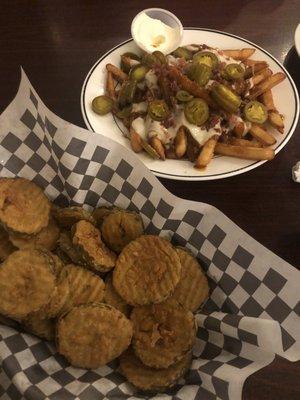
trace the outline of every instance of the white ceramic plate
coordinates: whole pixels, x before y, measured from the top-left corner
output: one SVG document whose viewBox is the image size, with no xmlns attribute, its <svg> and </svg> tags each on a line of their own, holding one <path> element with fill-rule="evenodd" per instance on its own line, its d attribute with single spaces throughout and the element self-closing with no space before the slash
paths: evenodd
<svg viewBox="0 0 300 400">
<path fill-rule="evenodd" d="M 300 25 L 299 23 L 296 29 L 294 38 L 295 42 L 295 46 L 298 54 L 300 58 Z"/>
<path fill-rule="evenodd" d="M 185 28 L 182 45 L 193 43 L 202 43 L 222 49 L 250 47 L 255 47 L 256 51 L 253 58 L 267 61 L 274 72 L 282 71 L 288 76 L 281 84 L 273 89 L 274 98 L 276 106 L 285 117 L 285 133 L 282 135 L 274 131 L 277 141 L 275 148 L 276 154 L 284 147 L 291 137 L 295 129 L 299 115 L 299 97 L 294 82 L 284 67 L 269 53 L 253 43 L 231 34 L 208 29 Z M 104 93 L 105 89 L 106 73 L 105 66 L 108 62 L 119 66 L 120 55 L 129 51 L 140 53 L 133 40 L 129 39 L 110 50 L 99 59 L 90 70 L 83 84 L 81 95 L 81 108 L 84 120 L 88 128 L 93 131 L 109 137 L 122 144 L 131 151 L 130 143 L 121 132 L 125 130 L 124 126 L 110 114 L 105 116 L 99 116 L 92 111 L 91 104 L 93 98 Z M 236 175 L 246 172 L 259 166 L 266 161 L 252 161 L 222 156 L 216 156 L 204 171 L 196 170 L 189 161 L 177 160 L 153 160 L 144 153 L 136 154 L 154 174 L 161 177 L 172 179 L 198 181 L 219 179 Z"/>
</svg>

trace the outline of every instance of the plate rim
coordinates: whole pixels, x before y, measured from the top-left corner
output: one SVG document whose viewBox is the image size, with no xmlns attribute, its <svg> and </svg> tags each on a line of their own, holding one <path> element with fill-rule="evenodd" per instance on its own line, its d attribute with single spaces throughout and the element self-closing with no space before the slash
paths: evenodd
<svg viewBox="0 0 300 400">
<path fill-rule="evenodd" d="M 299 117 L 299 95 L 295 84 L 291 76 L 284 66 L 271 54 L 267 50 L 252 42 L 237 35 L 231 33 L 209 28 L 193 27 L 184 27 L 184 31 L 192 30 L 201 31 L 208 31 L 235 38 L 243 41 L 248 44 L 249 44 L 258 49 L 268 56 L 283 70 L 287 77 L 292 88 L 295 100 L 295 107 L 293 119 L 291 127 L 289 131 L 282 142 L 274 149 L 276 155 L 288 143 L 296 129 Z M 245 173 L 260 166 L 268 160 L 264 160 L 262 161 L 255 161 L 248 166 L 239 168 L 233 171 L 217 174 L 193 176 L 172 174 L 158 171 L 149 168 L 152 173 L 159 177 L 172 180 L 195 181 L 215 180 L 227 178 Z M 97 133 L 93 128 L 89 121 L 84 103 L 85 93 L 87 84 L 91 75 L 95 69 L 103 60 L 107 56 L 120 47 L 128 43 L 133 41 L 133 38 L 129 38 L 113 47 L 105 53 L 93 64 L 85 78 L 81 90 L 80 101 L 81 111 L 84 122 L 88 129 L 95 133 Z"/>
</svg>

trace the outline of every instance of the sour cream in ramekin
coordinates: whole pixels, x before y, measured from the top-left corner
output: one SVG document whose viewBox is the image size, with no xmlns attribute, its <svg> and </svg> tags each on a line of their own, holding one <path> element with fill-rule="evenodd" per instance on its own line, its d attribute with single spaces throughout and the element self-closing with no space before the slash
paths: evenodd
<svg viewBox="0 0 300 400">
<path fill-rule="evenodd" d="M 157 50 L 165 54 L 171 53 L 173 51 L 180 45 L 183 33 L 183 28 L 181 23 L 177 17 L 169 11 L 157 8 L 152 8 L 141 11 L 133 20 L 131 26 L 131 34 L 136 44 L 143 50 L 150 53 Z"/>
</svg>

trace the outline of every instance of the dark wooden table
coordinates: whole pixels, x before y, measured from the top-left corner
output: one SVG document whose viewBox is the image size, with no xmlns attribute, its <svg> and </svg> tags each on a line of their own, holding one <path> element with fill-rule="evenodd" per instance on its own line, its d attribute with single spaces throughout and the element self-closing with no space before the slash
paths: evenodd
<svg viewBox="0 0 300 400">
<path fill-rule="evenodd" d="M 300 0 L 206 0 L 174 1 L 118 0 L 73 1 L 67 0 L 29 1 L 0 0 L 0 113 L 16 94 L 22 65 L 40 96 L 53 111 L 63 118 L 84 127 L 79 101 L 82 83 L 92 64 L 107 50 L 130 36 L 130 22 L 139 10 L 149 7 L 168 8 L 180 18 L 184 26 L 195 26 L 223 30 L 246 38 L 265 48 L 285 65 L 300 88 L 300 61 L 293 46 L 294 32 L 300 17 Z M 163 184 L 172 192 L 181 197 L 209 203 L 217 207 L 257 240 L 295 266 L 300 266 L 300 185 L 291 181 L 291 168 L 300 158 L 300 124 L 288 144 L 273 161 L 243 175 L 211 182 L 188 183 L 162 180 Z M 300 364 L 277 359 L 273 364 L 249 378 L 244 389 L 244 399 L 250 400 L 295 400 L 300 398 Z"/>
</svg>

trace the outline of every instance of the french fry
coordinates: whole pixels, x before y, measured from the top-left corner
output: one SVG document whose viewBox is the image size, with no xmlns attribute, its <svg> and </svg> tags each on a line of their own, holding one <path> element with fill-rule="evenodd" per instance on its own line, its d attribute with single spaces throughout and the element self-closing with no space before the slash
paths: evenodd
<svg viewBox="0 0 300 400">
<path fill-rule="evenodd" d="M 284 123 L 283 116 L 278 112 L 274 103 L 272 92 L 271 90 L 267 90 L 267 91 L 263 93 L 260 97 L 261 102 L 264 104 L 268 111 L 268 120 L 273 127 L 281 133 L 285 132 L 284 131 Z"/>
<path fill-rule="evenodd" d="M 142 140 L 140 136 L 132 127 L 130 130 L 130 140 L 131 146 L 133 151 L 137 153 L 141 152 L 143 150 L 142 141 Z"/>
<path fill-rule="evenodd" d="M 246 68 L 244 76 L 245 78 L 246 79 L 254 75 L 268 67 L 268 65 L 267 63 L 263 61 L 264 62 L 257 62 L 252 65 L 250 65 Z M 246 63 L 247 61 L 249 62 L 253 60 L 246 60 L 245 59 L 244 64 L 247 65 Z"/>
<path fill-rule="evenodd" d="M 237 146 L 228 144 L 220 143 L 218 142 L 215 147 L 215 153 L 221 155 L 234 157 L 252 160 L 258 160 L 256 161 L 265 160 L 269 160 L 273 159 L 275 154 L 273 148 L 261 148 L 241 146 Z"/>
<path fill-rule="evenodd" d="M 236 146 L 249 147 L 258 147 L 256 148 L 262 147 L 261 143 L 255 140 L 247 140 L 239 138 L 230 138 L 229 140 L 229 144 Z"/>
<path fill-rule="evenodd" d="M 268 66 L 268 63 L 264 61 L 259 60 L 247 59 L 246 59 L 242 62 L 247 66 L 252 66 L 260 64 L 264 64 L 264 68 Z"/>
<path fill-rule="evenodd" d="M 233 130 L 234 134 L 239 138 L 242 138 L 245 130 L 245 123 L 243 122 L 239 122 L 234 126 Z"/>
<path fill-rule="evenodd" d="M 245 49 L 227 50 L 223 50 L 223 54 L 228 57 L 230 57 L 236 60 L 240 60 L 242 61 L 252 56 L 252 55 L 255 51 L 255 49 L 251 48 L 243 48 Z"/>
<path fill-rule="evenodd" d="M 276 138 L 275 140 L 274 136 L 269 133 L 259 125 L 254 123 L 252 123 L 250 130 L 251 135 L 258 141 L 264 145 L 268 146 L 276 143 Z"/>
<path fill-rule="evenodd" d="M 214 102 L 210 96 L 207 90 L 201 87 L 195 82 L 191 80 L 186 76 L 181 73 L 176 67 L 170 66 L 168 68 L 170 77 L 176 80 L 179 85 L 183 89 L 192 94 L 193 96 L 201 98 L 205 100 L 211 107 L 216 108 L 216 106 Z"/>
<path fill-rule="evenodd" d="M 161 141 L 157 136 L 154 136 L 149 139 L 149 143 L 154 149 L 162 160 L 165 160 L 165 150 L 163 145 Z"/>
<path fill-rule="evenodd" d="M 116 97 L 114 83 L 113 76 L 111 72 L 107 72 L 106 90 L 108 95 L 112 100 L 116 100 Z"/>
<path fill-rule="evenodd" d="M 211 137 L 203 146 L 198 157 L 197 156 L 196 162 L 194 167 L 198 169 L 202 169 L 206 167 L 209 164 L 213 157 L 215 147 L 217 143 L 218 137 Z"/>
<path fill-rule="evenodd" d="M 277 112 L 279 111 L 269 111 L 268 116 L 268 120 L 273 127 L 281 133 L 285 132 L 284 131 L 284 121 L 282 115 Z"/>
<path fill-rule="evenodd" d="M 273 87 L 277 85 L 285 79 L 285 74 L 281 72 L 279 72 L 272 75 L 263 81 L 258 85 L 255 87 L 250 91 L 250 95 L 249 97 L 251 100 L 256 98 L 261 95 L 266 91 L 272 89 Z"/>
<path fill-rule="evenodd" d="M 107 64 L 106 67 L 107 71 L 112 73 L 115 79 L 121 82 L 125 81 L 128 77 L 128 75 L 121 70 L 121 69 L 117 67 L 112 64 Z"/>
<path fill-rule="evenodd" d="M 185 154 L 187 150 L 187 135 L 184 126 L 181 126 L 178 130 L 176 134 L 176 136 L 174 140 L 175 154 L 177 158 L 182 158 Z"/>
<path fill-rule="evenodd" d="M 272 110 L 276 110 L 276 109 L 273 98 L 272 90 L 268 90 L 264 92 L 260 97 L 261 102 L 264 104 L 268 111 Z"/>
<path fill-rule="evenodd" d="M 253 86 L 257 85 L 264 80 L 272 75 L 272 71 L 268 68 L 264 68 L 266 69 L 260 71 L 260 72 L 256 74 L 251 78 L 253 85 Z"/>
</svg>

